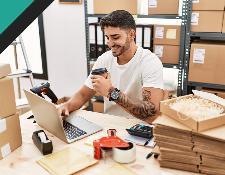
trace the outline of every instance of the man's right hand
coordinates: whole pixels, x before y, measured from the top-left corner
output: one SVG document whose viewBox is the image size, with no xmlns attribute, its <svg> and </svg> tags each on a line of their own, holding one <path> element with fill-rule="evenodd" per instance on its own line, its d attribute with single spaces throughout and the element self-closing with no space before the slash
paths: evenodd
<svg viewBox="0 0 225 175">
<path fill-rule="evenodd" d="M 68 105 L 69 107 L 68 103 L 63 103 L 65 104 L 60 105 L 57 109 L 60 116 L 62 116 L 62 119 L 64 119 L 69 116 L 69 109 Z"/>
</svg>

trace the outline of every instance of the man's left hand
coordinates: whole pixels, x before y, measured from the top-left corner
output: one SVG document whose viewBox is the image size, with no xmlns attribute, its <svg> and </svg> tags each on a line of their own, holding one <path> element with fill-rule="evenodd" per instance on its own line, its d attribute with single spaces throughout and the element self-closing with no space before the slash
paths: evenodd
<svg viewBox="0 0 225 175">
<path fill-rule="evenodd" d="M 96 92 L 103 96 L 107 97 L 109 92 L 109 90 L 112 86 L 111 80 L 109 79 L 107 79 L 100 75 L 93 75 L 92 77 L 91 75 L 92 83 L 93 87 Z"/>
</svg>

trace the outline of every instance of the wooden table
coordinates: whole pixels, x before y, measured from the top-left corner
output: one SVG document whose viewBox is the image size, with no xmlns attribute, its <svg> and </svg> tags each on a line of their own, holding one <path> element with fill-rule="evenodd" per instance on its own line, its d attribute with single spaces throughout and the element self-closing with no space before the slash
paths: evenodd
<svg viewBox="0 0 225 175">
<path fill-rule="evenodd" d="M 48 175 L 49 173 L 44 169 L 35 162 L 43 157 L 43 156 L 36 147 L 33 143 L 32 138 L 32 132 L 43 128 L 33 123 L 33 120 L 26 118 L 31 115 L 31 111 L 20 116 L 21 129 L 23 145 L 17 149 L 8 156 L 1 160 L 0 161 L 0 174 L 5 175 Z M 136 149 L 137 152 L 136 157 L 136 161 L 132 163 L 122 165 L 129 168 L 137 174 L 140 175 L 193 175 L 196 173 L 191 173 L 187 172 L 164 168 L 160 168 L 158 161 L 152 157 L 148 159 L 145 158 L 146 156 L 152 149 L 141 146 L 137 146 Z M 115 116 L 97 113 L 86 111 L 80 110 L 76 112 L 85 118 L 98 124 L 104 127 L 104 129 L 102 132 L 106 134 L 107 129 L 115 128 L 117 131 L 117 135 L 122 138 L 126 133 L 125 129 L 130 127 L 138 123 L 144 123 L 137 119 L 129 119 L 122 117 Z M 100 132 L 89 137 L 73 143 L 71 144 L 67 144 L 56 137 L 50 133 L 46 131 L 48 136 L 53 142 L 53 153 L 67 147 L 75 147 L 83 150 L 88 153 L 93 154 L 93 148 L 84 143 L 91 137 L 96 138 L 103 134 Z M 83 175 L 92 175 L 97 174 L 101 172 L 108 167 L 112 166 L 115 163 L 110 156 L 105 159 L 101 161 L 97 164 L 84 170 L 77 173 Z"/>
</svg>

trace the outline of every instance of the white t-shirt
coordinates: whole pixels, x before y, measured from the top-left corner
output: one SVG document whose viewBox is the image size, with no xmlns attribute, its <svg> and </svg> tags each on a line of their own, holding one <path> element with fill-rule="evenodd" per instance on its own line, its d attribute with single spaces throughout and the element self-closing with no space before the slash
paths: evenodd
<svg viewBox="0 0 225 175">
<path fill-rule="evenodd" d="M 112 85 L 124 93 L 130 98 L 134 101 L 143 100 L 142 95 L 142 87 L 150 87 L 163 89 L 163 67 L 161 62 L 157 56 L 149 50 L 138 47 L 136 52 L 133 58 L 127 63 L 123 65 L 119 65 L 117 62 L 117 57 L 113 56 L 111 51 L 107 51 L 98 58 L 93 67 L 93 69 L 102 68 L 107 68 L 108 72 L 110 73 Z M 135 118 L 114 102 L 110 101 L 104 97 L 104 112 L 108 114 L 123 116 L 131 118 Z M 90 88 L 93 89 L 92 83 L 89 75 L 86 81 L 85 80 L 85 85 Z"/>
</svg>

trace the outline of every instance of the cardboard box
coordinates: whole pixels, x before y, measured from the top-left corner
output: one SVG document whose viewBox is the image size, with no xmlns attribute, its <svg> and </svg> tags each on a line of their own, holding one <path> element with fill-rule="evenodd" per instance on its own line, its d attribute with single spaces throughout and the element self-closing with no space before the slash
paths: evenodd
<svg viewBox="0 0 225 175">
<path fill-rule="evenodd" d="M 13 80 L 7 77 L 0 79 L 0 118 L 2 118 L 7 117 L 16 113 L 15 92 L 14 94 Z"/>
<path fill-rule="evenodd" d="M 199 132 L 203 131 L 220 126 L 225 124 L 225 113 L 223 113 L 217 116 L 210 118 L 204 118 L 196 120 L 196 119 L 186 115 L 173 109 L 169 106 L 170 104 L 175 102 L 176 100 L 188 98 L 196 97 L 198 96 L 192 95 L 185 95 L 187 96 L 183 96 L 167 100 L 163 101 L 160 102 L 160 112 L 179 122 L 188 127 L 194 131 Z"/>
<path fill-rule="evenodd" d="M 224 11 L 223 24 L 222 29 L 222 33 L 225 33 L 225 13 Z"/>
<path fill-rule="evenodd" d="M 211 93 L 225 99 L 225 91 L 219 90 L 210 89 L 206 88 L 202 88 L 201 91 L 203 91 Z"/>
<path fill-rule="evenodd" d="M 104 103 L 103 102 L 93 101 L 92 100 L 93 108 L 93 112 L 98 112 L 103 113 L 104 111 Z"/>
<path fill-rule="evenodd" d="M 160 14 L 172 14 L 176 15 L 178 14 L 179 6 L 179 0 L 149 0 L 148 5 L 148 11 L 149 15 Z"/>
<path fill-rule="evenodd" d="M 198 10 L 219 10 L 223 11 L 224 10 L 225 2 L 224 0 L 215 0 L 217 1 L 209 0 L 192 0 L 192 10 L 195 10 L 193 11 Z"/>
<path fill-rule="evenodd" d="M 11 69 L 10 64 L 4 64 L 0 63 L 0 78 L 2 78 L 6 76 L 11 73 Z"/>
<path fill-rule="evenodd" d="M 17 148 L 21 146 L 22 144 L 21 130 L 20 126 L 19 117 L 18 113 L 3 119 L 0 119 L 0 159 L 4 158 L 5 157 Z"/>
<path fill-rule="evenodd" d="M 137 14 L 137 1 L 139 0 L 94 0 L 93 3 L 94 10 L 94 14 L 108 14 L 112 12 L 112 11 L 119 10 L 124 10 L 128 11 L 132 14 Z"/>
<path fill-rule="evenodd" d="M 154 45 L 154 53 L 161 59 L 162 63 L 171 64 L 178 64 L 179 62 L 179 54 L 180 46 L 166 45 Z"/>
<path fill-rule="evenodd" d="M 220 84 L 225 85 L 224 71 L 225 65 L 225 45 L 223 44 L 197 43 L 192 43 L 190 56 L 189 69 L 188 79 L 189 81 L 206 83 L 216 84 Z"/>
<path fill-rule="evenodd" d="M 154 28 L 154 36 L 153 40 L 154 44 L 158 44 L 171 45 L 180 45 L 180 26 L 174 25 L 155 25 Z"/>
<path fill-rule="evenodd" d="M 223 16 L 224 12 L 222 11 L 192 11 L 191 24 L 191 31 L 194 32 L 221 32 L 222 30 Z"/>
</svg>

